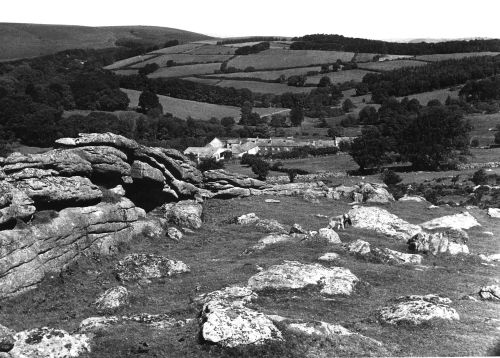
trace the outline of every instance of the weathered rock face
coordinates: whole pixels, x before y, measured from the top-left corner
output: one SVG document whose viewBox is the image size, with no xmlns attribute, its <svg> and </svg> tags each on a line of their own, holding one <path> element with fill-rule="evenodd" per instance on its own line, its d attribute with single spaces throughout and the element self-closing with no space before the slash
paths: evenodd
<svg viewBox="0 0 500 358">
<path fill-rule="evenodd" d="M 386 203 L 394 201 L 394 197 L 386 190 L 387 186 L 384 184 L 371 184 L 367 183 L 361 185 L 360 192 L 363 196 L 365 202 L 370 203 Z"/>
<path fill-rule="evenodd" d="M 0 231 L 0 297 L 11 296 L 33 287 L 43 279 L 45 273 L 59 270 L 83 254 L 94 251 L 106 254 L 111 252 L 118 243 L 130 240 L 133 235 L 135 224 L 145 217 L 145 213 L 142 209 L 138 208 L 128 199 L 122 198 L 118 203 L 102 203 L 89 207 L 63 209 L 53 217 L 49 217 L 22 228 Z"/>
<path fill-rule="evenodd" d="M 466 230 L 476 226 L 481 226 L 479 222 L 467 211 L 462 213 L 451 215 L 446 216 L 434 219 L 420 224 L 421 227 L 428 230 L 439 229 L 444 229 L 449 228 Z"/>
<path fill-rule="evenodd" d="M 468 240 L 468 236 L 465 231 L 458 229 L 450 229 L 438 232 L 430 233 L 420 232 L 408 240 L 408 250 L 415 252 L 431 253 L 435 255 L 442 253 L 447 253 L 454 255 L 461 253 L 466 254 L 470 253 L 467 244 Z"/>
<path fill-rule="evenodd" d="M 15 188 L 9 183 L 2 181 L 0 183 L 0 227 L 10 223 L 15 223 L 17 219 L 26 220 L 30 218 L 36 211 L 33 200 L 29 198 L 27 194 L 20 190 Z"/>
<path fill-rule="evenodd" d="M 363 240 L 358 239 L 354 241 L 346 244 L 344 244 L 344 248 L 350 253 L 354 254 L 363 255 L 369 254 L 371 251 L 370 244 L 367 242 Z"/>
<path fill-rule="evenodd" d="M 179 241 L 183 238 L 183 235 L 181 231 L 174 227 L 169 227 L 167 230 L 167 236 L 171 239 L 178 242 Z"/>
<path fill-rule="evenodd" d="M 488 208 L 488 210 L 487 211 L 489 216 L 493 218 L 500 218 L 500 209 L 496 208 Z"/>
<path fill-rule="evenodd" d="M 354 227 L 375 231 L 382 234 L 404 240 L 407 240 L 423 229 L 417 225 L 411 224 L 401 219 L 397 216 L 384 209 L 377 207 L 368 207 L 360 206 L 354 208 L 348 212 Z"/>
<path fill-rule="evenodd" d="M 11 351 L 14 346 L 15 342 L 14 337 L 15 332 L 12 330 L 2 325 L 0 325 L 0 352 L 7 352 Z"/>
<path fill-rule="evenodd" d="M 90 352 L 90 338 L 84 334 L 76 334 L 72 335 L 62 330 L 44 327 L 31 330 L 19 332 L 14 336 L 15 340 L 14 348 L 9 352 L 12 358 L 64 358 L 77 357 L 85 353 Z"/>
<path fill-rule="evenodd" d="M 405 194 L 404 196 L 399 199 L 398 200 L 398 201 L 403 202 L 426 202 L 426 200 L 424 197 L 416 195 L 409 195 Z"/>
<path fill-rule="evenodd" d="M 460 320 L 458 313 L 452 308 L 447 305 L 451 303 L 451 300 L 434 295 L 427 295 L 425 296 L 413 296 L 401 297 L 397 299 L 398 303 L 388 307 L 385 307 L 379 311 L 381 321 L 391 324 L 407 323 L 409 324 L 418 325 L 424 322 L 436 319 L 449 320 Z"/>
<path fill-rule="evenodd" d="M 165 218 L 171 223 L 180 227 L 184 227 L 192 229 L 197 229 L 201 227 L 202 223 L 202 219 L 201 217 L 203 209 L 202 205 L 193 201 L 179 201 L 181 202 L 165 204 L 163 207 L 165 214 Z"/>
<path fill-rule="evenodd" d="M 380 249 L 375 247 L 371 252 L 374 257 L 383 263 L 387 263 L 395 265 L 407 264 L 411 264 L 418 265 L 422 263 L 422 256 L 414 254 L 403 253 L 393 250 L 386 248 Z"/>
<path fill-rule="evenodd" d="M 231 287 L 226 287 L 220 290 L 215 291 L 199 295 L 194 300 L 195 303 L 199 305 L 203 305 L 211 301 L 224 301 L 232 304 L 243 305 L 249 303 L 257 298 L 257 294 L 253 292 L 250 288 L 246 287 L 236 286 L 229 286 Z"/>
<path fill-rule="evenodd" d="M 338 267 L 327 268 L 319 264 L 304 264 L 294 261 L 285 261 L 285 263 L 280 265 L 275 265 L 251 277 L 248 282 L 248 286 L 254 290 L 259 291 L 270 288 L 271 289 L 286 290 L 301 289 L 309 285 L 318 286 L 322 286 L 320 292 L 327 295 L 336 295 L 341 294 L 346 295 L 350 295 L 359 279 L 346 268 Z"/>
<path fill-rule="evenodd" d="M 157 279 L 183 273 L 191 272 L 188 266 L 181 261 L 172 260 L 165 257 L 151 254 L 132 254 L 119 261 L 115 267 L 116 276 L 121 281 L 132 281 Z"/>
<path fill-rule="evenodd" d="M 341 242 L 339 235 L 332 229 L 330 228 L 321 228 L 318 232 L 318 238 L 327 240 L 328 243 L 335 244 L 340 244 Z"/>
<path fill-rule="evenodd" d="M 231 173 L 221 169 L 217 170 L 211 170 L 203 173 L 204 179 L 204 188 L 213 193 L 214 198 L 246 197 L 247 196 L 260 194 L 260 190 L 268 186 L 265 182 L 247 177 L 242 175 Z"/>
</svg>

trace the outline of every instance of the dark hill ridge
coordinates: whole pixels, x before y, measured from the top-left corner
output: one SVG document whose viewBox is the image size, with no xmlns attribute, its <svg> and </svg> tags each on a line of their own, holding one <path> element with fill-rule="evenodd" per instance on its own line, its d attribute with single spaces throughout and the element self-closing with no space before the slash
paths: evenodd
<svg viewBox="0 0 500 358">
<path fill-rule="evenodd" d="M 208 36 L 192 32 L 166 27 L 140 26 L 93 27 L 68 25 L 52 25 L 17 23 L 0 23 L 0 61 L 41 56 L 68 49 L 81 48 L 91 48 L 96 49 L 101 48 L 114 47 L 117 40 L 127 39 L 150 44 L 162 44 L 167 41 L 176 39 L 182 43 L 187 42 L 208 39 Z"/>
</svg>

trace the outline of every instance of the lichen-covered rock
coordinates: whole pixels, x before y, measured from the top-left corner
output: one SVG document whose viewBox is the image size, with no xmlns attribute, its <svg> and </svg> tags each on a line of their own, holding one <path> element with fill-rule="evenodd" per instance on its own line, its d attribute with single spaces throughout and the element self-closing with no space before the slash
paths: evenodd
<svg viewBox="0 0 500 358">
<path fill-rule="evenodd" d="M 119 149 L 123 151 L 131 151 L 139 148 L 139 144 L 133 140 L 127 138 L 123 136 L 108 132 L 106 133 L 82 133 L 76 138 L 61 138 L 56 140 L 57 144 L 64 147 L 75 147 L 98 146 L 108 146 L 113 147 Z"/>
<path fill-rule="evenodd" d="M 350 210 L 348 213 L 352 221 L 353 227 L 376 231 L 375 232 L 396 238 L 403 240 L 407 240 L 422 230 L 420 226 L 411 224 L 382 208 L 374 207 L 357 206 Z"/>
<path fill-rule="evenodd" d="M 13 330 L 6 327 L 2 325 L 0 325 L 0 352 L 7 352 L 11 351 L 14 346 L 15 341 L 14 336 L 15 332 Z"/>
<path fill-rule="evenodd" d="M 341 242 L 339 235 L 332 229 L 330 228 L 321 228 L 318 232 L 317 238 L 318 236 L 318 238 L 327 240 L 328 243 L 335 244 L 340 244 Z"/>
<path fill-rule="evenodd" d="M 267 232 L 272 233 L 287 233 L 288 231 L 285 226 L 274 219 L 260 219 L 256 222 L 255 226 L 263 229 Z"/>
<path fill-rule="evenodd" d="M 183 238 L 183 235 L 181 231 L 174 227 L 169 227 L 167 230 L 167 236 L 171 239 L 178 242 L 179 241 Z"/>
<path fill-rule="evenodd" d="M 300 289 L 304 288 L 310 285 L 321 287 L 320 293 L 331 295 L 335 295 L 339 294 L 350 295 L 359 279 L 346 268 L 338 267 L 327 268 L 319 264 L 304 264 L 294 261 L 286 261 L 282 264 L 272 266 L 265 270 L 251 277 L 248 282 L 248 286 L 252 289 L 258 292 L 267 289 L 287 290 Z"/>
<path fill-rule="evenodd" d="M 134 223 L 145 217 L 145 212 L 126 198 L 122 198 L 118 203 L 101 203 L 94 206 L 67 208 L 46 219 L 21 228 L 0 231 L 0 297 L 12 296 L 34 287 L 43 280 L 46 273 L 58 271 L 81 256 L 90 252 L 96 252 L 104 254 L 112 253 L 118 244 L 132 239 L 134 232 Z"/>
<path fill-rule="evenodd" d="M 106 330 L 120 322 L 120 318 L 115 316 L 100 316 L 98 317 L 90 317 L 83 320 L 80 324 L 78 330 L 79 333 L 93 333 Z"/>
<path fill-rule="evenodd" d="M 109 289 L 99 296 L 95 303 L 94 303 L 98 311 L 105 311 L 103 312 L 114 310 L 124 306 L 128 305 L 129 301 L 129 292 L 125 287 L 121 286 L 117 286 Z"/>
<path fill-rule="evenodd" d="M 500 285 L 492 285 L 488 286 L 485 286 L 480 289 L 479 294 L 480 298 L 484 300 L 493 300 L 495 301 L 500 300 Z"/>
<path fill-rule="evenodd" d="M 426 202 L 426 200 L 424 197 L 416 195 L 409 195 L 405 194 L 404 196 L 398 199 L 398 201 L 403 202 Z"/>
<path fill-rule="evenodd" d="M 500 218 L 500 209 L 498 208 L 488 208 L 487 212 L 490 217 L 495 218 Z"/>
<path fill-rule="evenodd" d="M 172 260 L 162 256 L 150 254 L 131 254 L 118 262 L 115 266 L 116 277 L 121 281 L 127 281 L 146 280 L 157 279 L 190 272 L 189 267 L 181 261 Z"/>
<path fill-rule="evenodd" d="M 23 192 L 37 203 L 47 204 L 55 204 L 68 202 L 78 204 L 79 206 L 83 204 L 94 203 L 98 201 L 102 198 L 102 193 L 98 186 L 94 185 L 88 178 L 76 176 L 70 177 L 47 176 L 40 178 L 27 178 L 13 182 L 14 187 Z"/>
<path fill-rule="evenodd" d="M 451 229 L 432 233 L 420 232 L 408 240 L 408 249 L 413 252 L 431 253 L 431 254 L 436 255 L 442 253 L 447 253 L 453 255 L 462 253 L 465 254 L 469 254 L 469 249 L 466 243 L 468 242 L 468 236 L 465 231 L 458 229 Z"/>
<path fill-rule="evenodd" d="M 418 265 L 422 263 L 422 256 L 414 254 L 410 254 L 404 253 L 386 248 L 380 249 L 375 247 L 371 252 L 374 257 L 382 262 L 396 265 L 407 264 L 414 264 Z"/>
<path fill-rule="evenodd" d="M 365 202 L 370 203 L 386 203 L 391 202 L 395 200 L 393 196 L 386 190 L 387 186 L 383 184 L 377 184 L 373 183 L 373 184 L 366 183 L 361 185 L 360 192 L 363 196 Z"/>
<path fill-rule="evenodd" d="M 211 301 L 224 301 L 229 303 L 233 305 L 243 305 L 250 302 L 258 297 L 251 289 L 247 287 L 235 286 L 230 286 L 219 290 L 199 295 L 194 300 L 195 303 L 199 305 L 203 305 Z"/>
<path fill-rule="evenodd" d="M 165 218 L 171 223 L 180 227 L 186 227 L 192 229 L 199 229 L 202 225 L 202 215 L 203 209 L 202 205 L 194 201 L 179 201 L 181 202 L 165 204 L 163 208 L 165 214 Z"/>
<path fill-rule="evenodd" d="M 349 252 L 354 254 L 363 255 L 369 254 L 371 251 L 370 244 L 367 242 L 363 240 L 358 239 L 354 241 L 349 243 L 344 244 L 344 248 Z"/>
<path fill-rule="evenodd" d="M 107 146 L 86 146 L 83 147 L 65 150 L 67 152 L 74 153 L 90 163 L 92 170 L 95 174 L 118 178 L 125 175 L 130 175 L 131 167 L 127 161 L 128 159 L 126 154 L 122 151 L 113 147 Z"/>
<path fill-rule="evenodd" d="M 22 191 L 13 187 L 10 183 L 4 181 L 0 181 L 0 225 L 14 222 L 18 219 L 25 220 L 30 218 L 36 211 L 33 200 L 30 198 Z"/>
<path fill-rule="evenodd" d="M 446 320 L 460 320 L 458 313 L 452 308 L 447 305 L 451 303 L 450 299 L 440 297 L 435 295 L 427 295 L 425 296 L 411 296 L 401 297 L 397 299 L 398 303 L 387 307 L 382 308 L 379 312 L 381 321 L 391 324 L 397 324 L 404 323 L 418 325 L 424 322 L 437 319 Z"/>
<path fill-rule="evenodd" d="M 318 260 L 328 262 L 334 261 L 340 257 L 341 256 L 336 253 L 326 253 L 324 254 L 318 258 Z"/>
<path fill-rule="evenodd" d="M 141 161 L 135 160 L 132 164 L 130 174 L 134 181 L 139 180 L 144 180 L 149 181 L 163 185 L 165 182 L 165 178 L 162 171 L 146 163 Z"/>
<path fill-rule="evenodd" d="M 15 344 L 13 349 L 9 352 L 12 358 L 63 358 L 78 357 L 83 354 L 90 352 L 90 338 L 84 334 L 75 334 L 71 335 L 65 331 L 51 328 L 43 327 L 16 333 L 15 337 Z"/>
<path fill-rule="evenodd" d="M 264 182 L 259 180 L 253 179 L 243 175 L 228 172 L 222 169 L 216 170 L 210 170 L 203 173 L 204 178 L 205 188 L 214 191 L 225 190 L 230 189 L 236 187 L 241 188 L 245 188 L 262 189 L 268 185 Z"/>
<path fill-rule="evenodd" d="M 459 229 L 466 230 L 476 226 L 481 226 L 480 223 L 468 212 L 467 211 L 453 215 L 449 215 L 434 219 L 420 224 L 421 227 L 427 230 L 442 229 L 450 228 L 455 229 Z"/>
<path fill-rule="evenodd" d="M 205 341 L 217 344 L 224 347 L 235 347 L 243 345 L 254 345 L 263 344 L 270 341 L 282 340 L 281 333 L 267 316 L 259 312 L 240 305 L 233 305 L 224 301 L 215 300 L 207 302 L 203 307 L 200 321 L 201 329 L 201 336 Z"/>
<path fill-rule="evenodd" d="M 300 238 L 298 237 L 286 234 L 270 234 L 258 240 L 258 242 L 250 248 L 243 253 L 248 254 L 257 251 L 264 250 L 266 247 L 278 244 L 289 243 L 296 243 L 300 241 Z"/>
<path fill-rule="evenodd" d="M 236 224 L 243 225 L 255 224 L 256 223 L 259 221 L 259 217 L 254 213 L 248 213 L 235 218 L 235 220 Z"/>
</svg>

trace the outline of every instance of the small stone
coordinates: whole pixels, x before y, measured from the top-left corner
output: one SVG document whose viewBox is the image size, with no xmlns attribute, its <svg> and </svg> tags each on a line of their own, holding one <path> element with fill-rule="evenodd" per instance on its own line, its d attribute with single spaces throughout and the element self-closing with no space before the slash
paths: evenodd
<svg viewBox="0 0 500 358">
<path fill-rule="evenodd" d="M 265 199 L 265 202 L 268 203 L 280 203 L 280 200 L 272 199 Z"/>
<path fill-rule="evenodd" d="M 488 286 L 485 286 L 480 289 L 479 294 L 480 298 L 483 300 L 493 300 L 495 301 L 500 300 L 500 285 L 492 285 Z"/>
<path fill-rule="evenodd" d="M 318 260 L 323 261 L 330 262 L 335 260 L 339 258 L 340 256 L 339 254 L 335 253 L 326 253 L 324 254 L 318 258 Z"/>
<path fill-rule="evenodd" d="M 300 225 L 295 223 L 291 228 L 289 232 L 289 234 L 295 234 L 293 233 L 300 234 L 307 234 L 307 231 L 303 229 Z"/>
<path fill-rule="evenodd" d="M 262 228 L 266 231 L 270 233 L 286 233 L 287 231 L 284 225 L 278 222 L 277 220 L 273 219 L 259 219 L 256 224 L 257 227 Z"/>
<path fill-rule="evenodd" d="M 248 213 L 235 218 L 235 222 L 240 225 L 245 225 L 254 224 L 258 222 L 259 221 L 259 217 L 254 213 Z"/>
<path fill-rule="evenodd" d="M 344 248 L 349 252 L 354 254 L 365 255 L 371 252 L 370 245 L 368 242 L 359 239 L 352 242 L 345 244 L 344 243 Z"/>
</svg>

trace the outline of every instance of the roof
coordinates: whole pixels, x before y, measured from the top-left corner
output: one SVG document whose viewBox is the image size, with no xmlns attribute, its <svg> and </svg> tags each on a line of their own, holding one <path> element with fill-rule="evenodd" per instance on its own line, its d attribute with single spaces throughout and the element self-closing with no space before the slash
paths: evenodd
<svg viewBox="0 0 500 358">
<path fill-rule="evenodd" d="M 210 156 L 216 153 L 219 148 L 207 147 L 188 147 L 184 152 L 184 154 L 196 154 L 202 156 Z"/>
<path fill-rule="evenodd" d="M 232 152 L 236 154 L 244 153 L 247 152 L 252 149 L 258 147 L 258 144 L 249 142 L 239 145 L 236 145 L 232 147 Z"/>
</svg>

